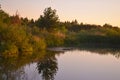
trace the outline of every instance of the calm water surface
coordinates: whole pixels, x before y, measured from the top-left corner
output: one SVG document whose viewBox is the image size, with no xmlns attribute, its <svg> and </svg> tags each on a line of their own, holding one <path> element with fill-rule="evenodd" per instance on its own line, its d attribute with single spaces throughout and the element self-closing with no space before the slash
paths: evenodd
<svg viewBox="0 0 120 80">
<path fill-rule="evenodd" d="M 120 62 L 119 55 L 120 57 L 120 52 L 119 50 L 109 49 L 73 49 L 75 50 L 70 50 L 62 52 L 56 53 L 43 53 L 39 54 L 39 58 L 38 55 L 34 57 L 26 57 L 11 59 L 0 59 L 0 80 L 120 80 Z"/>
</svg>

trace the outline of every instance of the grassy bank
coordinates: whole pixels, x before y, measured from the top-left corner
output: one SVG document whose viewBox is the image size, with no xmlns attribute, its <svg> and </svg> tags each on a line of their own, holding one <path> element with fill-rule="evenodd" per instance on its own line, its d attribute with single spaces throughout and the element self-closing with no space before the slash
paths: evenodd
<svg viewBox="0 0 120 80">
<path fill-rule="evenodd" d="M 84 45 L 89 46 L 93 46 L 91 45 L 95 46 L 99 46 L 97 47 L 101 46 L 105 47 L 104 46 L 108 47 L 106 46 L 110 47 L 109 46 L 113 47 L 111 46 L 116 47 L 120 47 L 119 45 L 120 43 L 120 29 L 117 29 L 107 28 L 102 27 L 98 29 L 85 30 L 81 30 L 78 32 L 71 32 L 68 34 L 65 35 L 67 36 L 65 40 L 65 44 L 69 46 L 79 46 L 83 45 L 84 47 Z"/>
</svg>

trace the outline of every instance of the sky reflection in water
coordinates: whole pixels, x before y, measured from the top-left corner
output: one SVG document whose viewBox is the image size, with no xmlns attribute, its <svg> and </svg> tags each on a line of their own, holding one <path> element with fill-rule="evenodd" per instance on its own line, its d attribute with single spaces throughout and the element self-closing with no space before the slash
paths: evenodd
<svg viewBox="0 0 120 80">
<path fill-rule="evenodd" d="M 99 50 L 95 49 L 85 50 L 81 50 L 75 49 L 77 50 L 68 51 L 55 54 L 49 55 L 51 54 L 47 54 L 43 59 L 37 60 L 39 61 L 34 62 L 24 65 L 18 69 L 17 70 L 9 68 L 11 66 L 7 67 L 6 74 L 3 70 L 5 69 L 2 69 L 3 67 L 2 63 L 0 66 L 0 78 L 4 80 L 6 79 L 9 80 L 21 80 L 19 79 L 26 80 L 120 80 L 120 75 L 119 77 L 120 71 L 120 58 L 119 60 L 120 51 L 112 50 L 101 49 Z"/>
</svg>

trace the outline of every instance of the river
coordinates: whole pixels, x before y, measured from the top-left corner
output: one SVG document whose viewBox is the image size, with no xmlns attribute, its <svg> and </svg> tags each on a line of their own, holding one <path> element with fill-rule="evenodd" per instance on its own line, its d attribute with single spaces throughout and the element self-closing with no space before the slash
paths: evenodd
<svg viewBox="0 0 120 80">
<path fill-rule="evenodd" d="M 109 49 L 89 48 L 85 49 L 84 48 L 80 49 L 64 50 L 63 51 L 55 52 L 51 51 L 51 52 L 48 51 L 39 53 L 33 56 L 34 55 L 26 56 L 28 57 L 24 56 L 15 58 L 0 58 L 0 80 L 120 80 L 120 50 L 116 49 Z"/>
</svg>

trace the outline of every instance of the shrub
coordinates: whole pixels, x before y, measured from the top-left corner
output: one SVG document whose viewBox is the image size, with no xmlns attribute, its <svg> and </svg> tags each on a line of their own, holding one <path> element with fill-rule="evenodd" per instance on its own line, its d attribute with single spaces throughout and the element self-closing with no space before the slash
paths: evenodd
<svg viewBox="0 0 120 80">
<path fill-rule="evenodd" d="M 32 43 L 34 50 L 38 50 L 36 51 L 42 50 L 46 48 L 46 44 L 44 39 L 39 37 L 40 36 L 33 36 L 32 41 Z"/>
<path fill-rule="evenodd" d="M 17 56 L 18 54 L 18 47 L 15 45 L 11 43 L 5 43 L 0 45 L 1 50 L 0 51 L 2 51 L 2 56 Z"/>
</svg>

